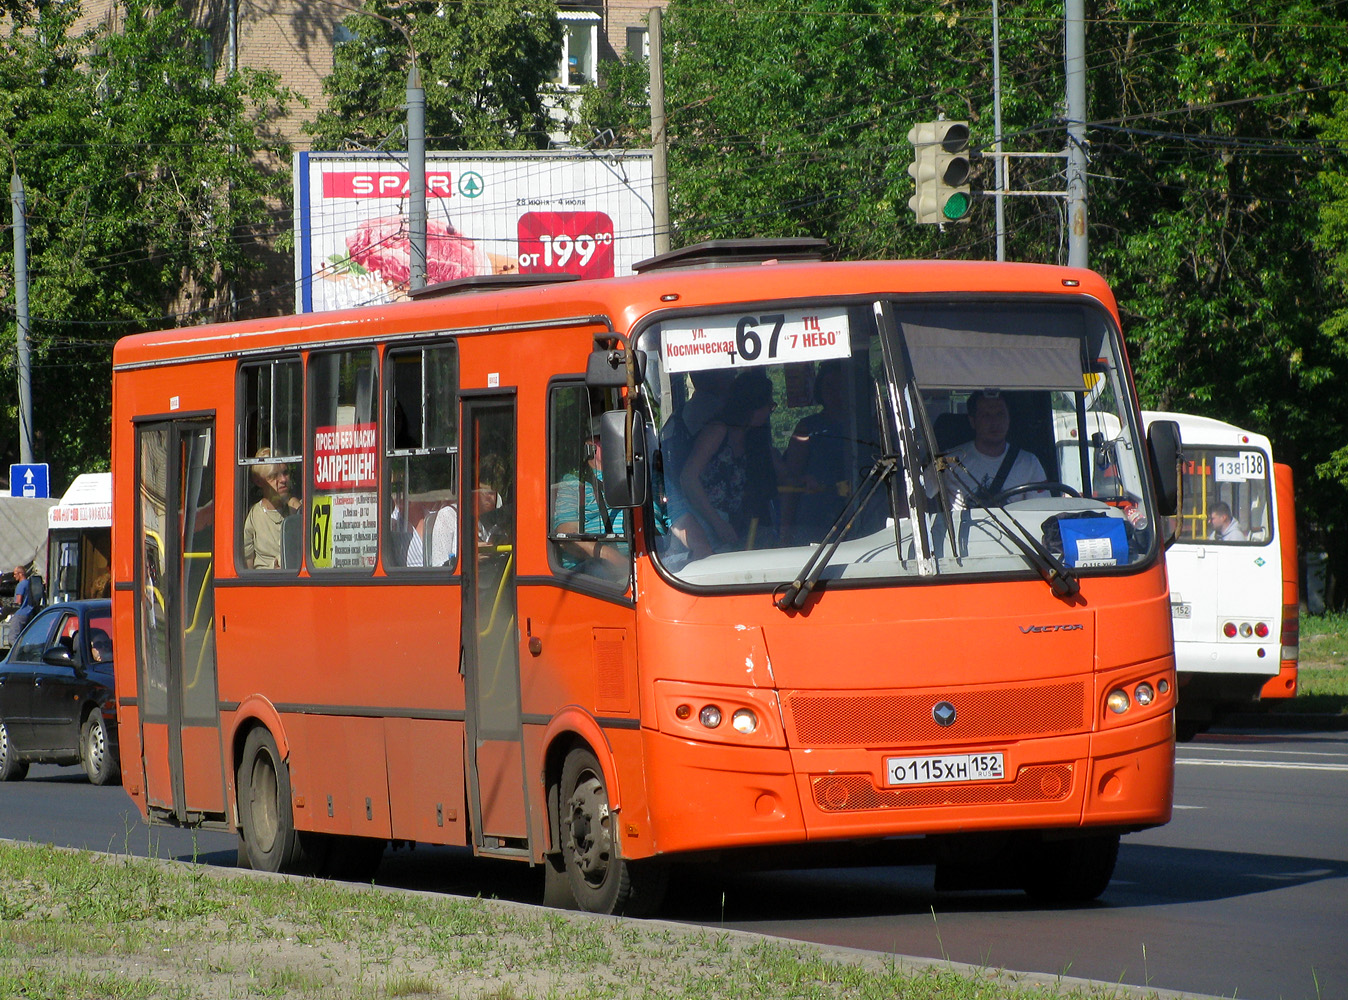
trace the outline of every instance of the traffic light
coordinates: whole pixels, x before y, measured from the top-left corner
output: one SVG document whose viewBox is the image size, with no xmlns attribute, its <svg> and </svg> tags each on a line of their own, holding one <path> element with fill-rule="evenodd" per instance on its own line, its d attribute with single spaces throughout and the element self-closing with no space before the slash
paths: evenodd
<svg viewBox="0 0 1348 1000">
<path fill-rule="evenodd" d="M 918 223 L 939 224 L 961 220 L 967 215 L 972 202 L 969 185 L 970 163 L 968 152 L 969 130 L 967 122 L 942 120 L 917 124 L 908 132 L 908 139 L 914 145 L 915 157 L 908 171 L 915 181 L 915 193 L 908 201 Z"/>
</svg>

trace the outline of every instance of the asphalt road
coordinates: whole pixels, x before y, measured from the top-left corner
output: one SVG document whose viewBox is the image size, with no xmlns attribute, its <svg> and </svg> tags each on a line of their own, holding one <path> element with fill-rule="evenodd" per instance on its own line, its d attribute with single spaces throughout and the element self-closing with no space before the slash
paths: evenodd
<svg viewBox="0 0 1348 1000">
<path fill-rule="evenodd" d="M 933 892 L 931 868 L 860 868 L 726 875 L 708 871 L 682 879 L 665 915 L 671 919 L 862 949 L 1247 1000 L 1334 1000 L 1348 997 L 1348 734 L 1226 732 L 1178 748 L 1175 819 L 1167 827 L 1125 837 L 1115 879 L 1099 902 L 1085 907 L 1035 908 L 1018 892 Z M 89 787 L 78 768 L 34 767 L 26 782 L 0 785 L 0 837 L 225 865 L 234 863 L 234 837 L 144 826 L 121 789 Z M 381 884 L 540 902 L 541 876 L 521 865 L 474 860 L 461 850 L 423 848 L 388 853 L 378 880 Z"/>
</svg>

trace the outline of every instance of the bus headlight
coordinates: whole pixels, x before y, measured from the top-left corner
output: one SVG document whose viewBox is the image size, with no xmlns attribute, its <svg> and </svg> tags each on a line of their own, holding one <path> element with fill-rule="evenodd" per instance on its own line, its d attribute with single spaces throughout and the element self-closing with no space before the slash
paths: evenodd
<svg viewBox="0 0 1348 1000">
<path fill-rule="evenodd" d="M 1106 704 L 1109 710 L 1116 714 L 1123 714 L 1130 708 L 1130 701 L 1126 692 L 1121 689 L 1115 689 L 1108 694 Z"/>
<path fill-rule="evenodd" d="M 709 729 L 714 729 L 718 727 L 722 720 L 722 714 L 720 708 L 715 705 L 707 705 L 702 708 L 699 716 L 699 720 L 703 726 Z"/>
<path fill-rule="evenodd" d="M 758 720 L 753 710 L 742 708 L 735 711 L 732 716 L 732 727 L 738 732 L 744 735 L 750 735 L 758 729 Z"/>
<path fill-rule="evenodd" d="M 1150 683 L 1143 682 L 1138 684 L 1134 690 L 1134 697 L 1139 706 L 1146 706 L 1152 703 L 1155 698 L 1155 691 Z"/>
</svg>

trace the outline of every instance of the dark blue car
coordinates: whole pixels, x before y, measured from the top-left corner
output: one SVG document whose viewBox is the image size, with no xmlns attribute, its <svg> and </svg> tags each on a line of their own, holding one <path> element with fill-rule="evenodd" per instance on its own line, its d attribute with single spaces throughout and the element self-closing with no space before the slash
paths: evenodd
<svg viewBox="0 0 1348 1000">
<path fill-rule="evenodd" d="M 120 780 L 113 670 L 111 608 L 109 600 L 84 600 L 53 605 L 35 614 L 0 665 L 0 782 L 25 778 L 30 763 L 82 764 L 90 781 L 98 786 Z"/>
</svg>

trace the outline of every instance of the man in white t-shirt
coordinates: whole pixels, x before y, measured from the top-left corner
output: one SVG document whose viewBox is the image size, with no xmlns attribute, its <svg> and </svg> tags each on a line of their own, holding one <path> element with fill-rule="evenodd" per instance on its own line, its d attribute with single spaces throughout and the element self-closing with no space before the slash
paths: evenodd
<svg viewBox="0 0 1348 1000">
<path fill-rule="evenodd" d="M 973 440 L 958 446 L 947 453 L 953 467 L 946 474 L 946 484 L 956 509 L 968 508 L 971 491 L 974 487 L 983 494 L 983 499 L 1022 485 L 1042 482 L 1048 479 L 1038 458 L 1032 453 L 1008 444 L 1010 417 L 1006 400 L 995 392 L 988 391 L 974 394 L 969 401 L 969 420 L 974 433 Z M 1027 491 L 1017 495 L 1017 499 L 1049 495 L 1042 491 Z"/>
</svg>

